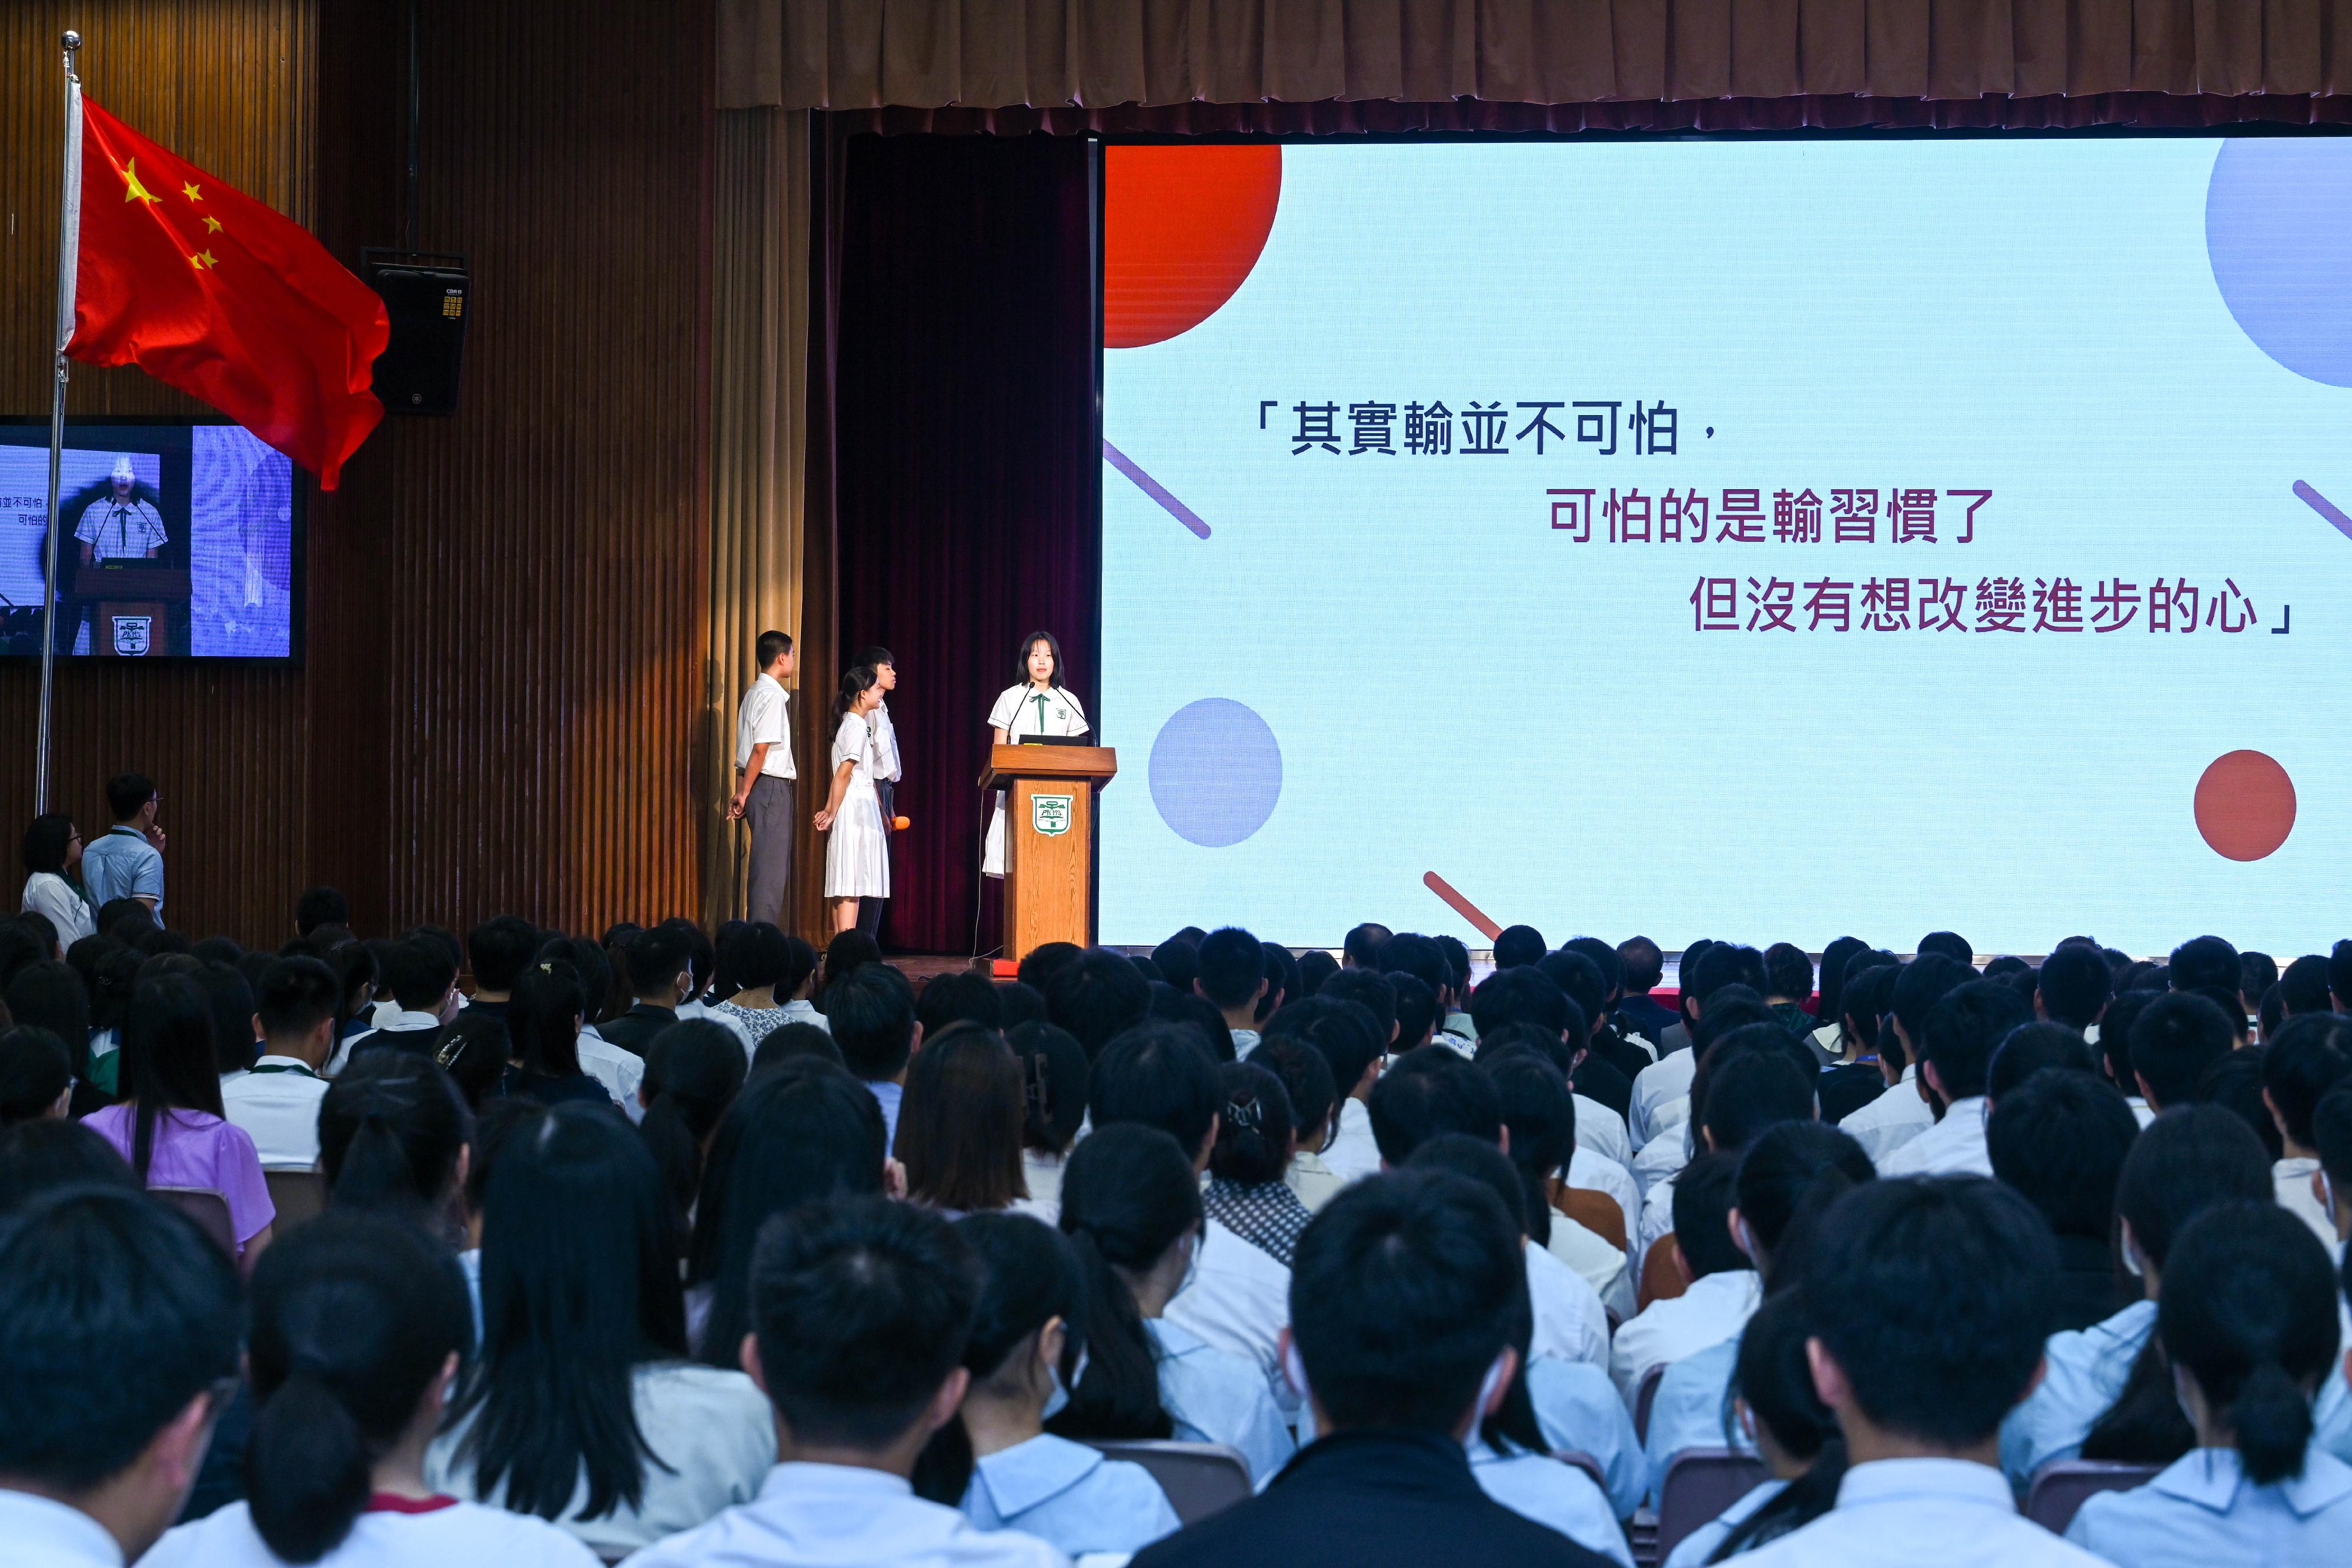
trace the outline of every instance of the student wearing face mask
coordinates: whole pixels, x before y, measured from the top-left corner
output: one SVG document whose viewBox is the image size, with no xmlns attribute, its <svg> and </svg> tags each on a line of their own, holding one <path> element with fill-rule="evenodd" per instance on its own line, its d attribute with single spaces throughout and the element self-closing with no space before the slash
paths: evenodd
<svg viewBox="0 0 2352 1568">
<path fill-rule="evenodd" d="M 1045 1424 L 1066 1406 L 1068 1384 L 1084 1375 L 1085 1342 L 1071 1322 L 1082 1310 L 1086 1290 L 1076 1257 L 1066 1239 L 1028 1216 L 991 1213 L 969 1216 L 956 1225 L 982 1265 L 981 1291 L 961 1363 L 971 1377 L 956 1416 L 935 1433 L 916 1464 L 916 1494 L 934 1501 L 954 1501 L 975 1527 L 986 1531 L 1011 1529 L 1042 1539 L 1074 1558 L 1088 1552 L 1130 1553 L 1176 1531 L 1181 1523 L 1158 1484 L 1139 1464 L 1106 1458 L 1097 1449 L 1045 1432 Z"/>
</svg>

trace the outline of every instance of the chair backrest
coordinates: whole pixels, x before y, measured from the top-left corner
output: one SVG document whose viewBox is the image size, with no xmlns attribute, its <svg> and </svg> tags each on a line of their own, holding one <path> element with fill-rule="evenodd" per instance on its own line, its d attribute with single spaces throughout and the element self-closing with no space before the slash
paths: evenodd
<svg viewBox="0 0 2352 1568">
<path fill-rule="evenodd" d="M 1223 1444 L 1144 1439 L 1088 1439 L 1088 1444 L 1110 1458 L 1136 1462 L 1153 1475 L 1182 1524 L 1191 1525 L 1253 1494 L 1253 1486 L 1244 1455 Z"/>
<path fill-rule="evenodd" d="M 2031 1478 L 2024 1511 L 2028 1517 L 2055 1533 L 2063 1534 L 2084 1500 L 2101 1491 L 2133 1490 L 2152 1479 L 2162 1466 L 2076 1459 L 2052 1460 L 2039 1468 Z"/>
<path fill-rule="evenodd" d="M 1670 1231 L 1651 1245 L 1642 1262 L 1638 1285 L 1637 1308 L 1645 1308 L 1656 1301 L 1676 1298 L 1687 1291 L 1688 1284 L 1677 1265 L 1674 1233 Z"/>
<path fill-rule="evenodd" d="M 147 1190 L 188 1216 L 234 1260 L 238 1252 L 231 1214 L 224 1195 L 218 1189 L 157 1186 Z"/>
<path fill-rule="evenodd" d="M 1733 1502 L 1769 1477 L 1768 1469 L 1755 1455 L 1724 1448 L 1683 1449 L 1671 1462 L 1659 1490 L 1656 1560 L 1662 1563 L 1688 1534 L 1717 1517 Z"/>
<path fill-rule="evenodd" d="M 1633 1415 L 1637 1437 L 1646 1443 L 1647 1431 L 1656 1394 L 1665 1368 L 1662 1364 L 1649 1368 L 1642 1376 L 1637 1384 Z"/>
<path fill-rule="evenodd" d="M 1580 1469 L 1588 1475 L 1600 1489 L 1604 1498 L 1608 1496 L 1608 1484 L 1606 1475 L 1599 1460 L 1591 1453 L 1576 1449 L 1555 1450 L 1550 1456 L 1557 1460 Z"/>
<path fill-rule="evenodd" d="M 325 1205 L 324 1178 L 317 1170 L 265 1170 L 265 1181 L 275 1208 L 274 1234 L 281 1238 L 289 1228 L 318 1215 Z"/>
<path fill-rule="evenodd" d="M 1627 1251 L 1626 1219 L 1617 1201 L 1604 1193 L 1561 1185 L 1555 1187 L 1553 1207 L 1621 1251 Z"/>
</svg>

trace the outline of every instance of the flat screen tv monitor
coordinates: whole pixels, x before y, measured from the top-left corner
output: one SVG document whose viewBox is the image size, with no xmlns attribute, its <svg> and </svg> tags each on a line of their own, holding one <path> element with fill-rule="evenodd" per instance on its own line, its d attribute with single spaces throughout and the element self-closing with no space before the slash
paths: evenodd
<svg viewBox="0 0 2352 1568">
<path fill-rule="evenodd" d="M 305 491 L 289 459 L 232 422 L 181 419 L 84 418 L 67 422 L 60 475 L 56 651 L 58 656 L 289 660 L 298 656 Z M 40 654 L 47 514 L 47 421 L 26 418 L 0 421 L 0 654 L 35 657 Z"/>
</svg>

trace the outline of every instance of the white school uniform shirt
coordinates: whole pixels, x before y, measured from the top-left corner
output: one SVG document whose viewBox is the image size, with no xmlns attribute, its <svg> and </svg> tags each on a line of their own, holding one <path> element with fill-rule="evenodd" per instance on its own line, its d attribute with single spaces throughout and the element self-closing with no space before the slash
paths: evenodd
<svg viewBox="0 0 2352 1568">
<path fill-rule="evenodd" d="M 872 1469 L 794 1462 L 777 1465 L 752 1502 L 728 1510 L 706 1524 L 660 1542 L 626 1560 L 629 1568 L 1067 1568 L 1068 1559 L 1049 1543 L 1016 1531 L 982 1531 L 957 1510 L 917 1499 L 907 1479 Z"/>
<path fill-rule="evenodd" d="M 1639 1507 L 1649 1482 L 1647 1464 L 1626 1405 L 1604 1369 L 1589 1364 L 1534 1358 L 1525 1373 L 1528 1390 L 1546 1447 L 1552 1451 L 1577 1450 L 1591 1456 L 1601 1467 L 1615 1517 L 1630 1518 Z"/>
<path fill-rule="evenodd" d="M 1569 1216 L 1553 1211 L 1547 1248 L 1550 1255 L 1573 1270 L 1598 1296 L 1603 1309 L 1616 1312 L 1621 1322 L 1635 1313 L 1636 1293 L 1625 1254 Z"/>
<path fill-rule="evenodd" d="M 645 1073 L 645 1061 L 635 1053 L 607 1041 L 592 1025 L 583 1027 L 577 1038 L 576 1055 L 582 1070 L 597 1080 L 618 1103 L 632 1123 L 641 1123 L 646 1108 L 640 1103 L 639 1091 Z"/>
<path fill-rule="evenodd" d="M 1689 1448 L 1727 1447 L 1752 1453 L 1753 1442 L 1737 1420 L 1727 1420 L 1727 1395 L 1736 1369 L 1740 1337 L 1737 1335 L 1670 1364 L 1660 1377 L 1643 1443 L 1654 1497 L 1675 1457 Z"/>
<path fill-rule="evenodd" d="M 2319 1171 L 2319 1161 L 2309 1157 L 2283 1158 L 2273 1165 L 2274 1187 L 2277 1204 L 2305 1222 L 2334 1257 L 2341 1244 L 2336 1234 L 2333 1219 L 2314 1190 L 2314 1176 Z"/>
<path fill-rule="evenodd" d="M 1643 1376 L 1653 1367 L 1668 1365 L 1739 1334 L 1760 1303 L 1760 1281 L 1754 1269 L 1720 1270 L 1694 1281 L 1682 1296 L 1657 1301 L 1619 1328 L 1612 1354 L 1611 1372 L 1630 1408 Z"/>
<path fill-rule="evenodd" d="M 1685 1122 L 1664 1128 L 1635 1157 L 1629 1171 L 1640 1195 L 1640 1202 L 1627 1215 L 1629 1240 L 1635 1239 L 1642 1211 L 1660 1184 L 1668 1184 L 1692 1158 L 1693 1132 Z"/>
<path fill-rule="evenodd" d="M 753 747 L 764 741 L 768 746 L 761 766 L 762 775 L 790 780 L 796 777 L 788 737 L 788 693 L 773 676 L 763 673 L 757 676 L 739 705 L 734 765 L 738 772 L 748 768 Z"/>
<path fill-rule="evenodd" d="M 1783 1491 L 1789 1483 L 1775 1478 L 1759 1483 L 1727 1507 L 1720 1515 L 1686 1534 L 1665 1559 L 1663 1568 L 1702 1568 L 1730 1532 Z"/>
<path fill-rule="evenodd" d="M 358 1516 L 345 1540 L 317 1561 L 318 1568 L 456 1568 L 459 1564 L 495 1564 L 497 1568 L 596 1568 L 598 1558 L 586 1547 L 543 1520 L 446 1498 L 420 1511 L 394 1508 L 371 1509 Z M 239 1500 L 198 1521 L 170 1530 L 139 1563 L 141 1568 L 283 1568 L 253 1525 L 247 1502 Z"/>
<path fill-rule="evenodd" d="M 1907 1063 L 1899 1081 L 1875 1098 L 1841 1120 L 1838 1126 L 1858 1141 L 1882 1175 L 1887 1174 L 1885 1162 L 1901 1147 L 1936 1124 L 1932 1111 L 1917 1092 L 1917 1062 Z"/>
<path fill-rule="evenodd" d="M 1609 1329 L 1601 1300 L 1593 1287 L 1574 1270 L 1545 1248 L 1529 1241 L 1522 1244 L 1533 1322 L 1529 1355 L 1607 1365 L 1610 1353 Z"/>
<path fill-rule="evenodd" d="M 1381 1161 L 1370 1120 L 1367 1103 L 1351 1096 L 1341 1103 L 1339 1129 L 1330 1146 L 1320 1154 L 1323 1164 L 1345 1183 L 1380 1173 Z"/>
<path fill-rule="evenodd" d="M 595 1520 L 576 1517 L 588 1500 L 584 1469 L 560 1527 L 596 1549 L 634 1549 L 706 1522 L 720 1511 L 755 1498 L 777 1458 L 772 1407 L 747 1375 L 690 1363 L 641 1364 L 633 1374 L 633 1412 L 648 1448 L 662 1462 L 646 1464 L 643 1498 L 635 1509 L 624 1505 Z M 503 1486 L 484 1492 L 477 1484 L 472 1458 L 459 1450 L 475 1417 L 471 1416 L 436 1437 L 426 1454 L 425 1479 L 436 1489 L 499 1507 L 504 1500 Z"/>
<path fill-rule="evenodd" d="M 1950 1103 L 1942 1118 L 1875 1164 L 1880 1176 L 1975 1175 L 1990 1177 L 1993 1175 L 1986 1136 L 1990 1101 L 1982 1095 L 1962 1098 Z"/>
<path fill-rule="evenodd" d="M 1624 1166 L 1633 1160 L 1633 1148 L 1625 1120 L 1612 1109 L 1580 1095 L 1573 1095 L 1577 1147 L 1586 1149 Z"/>
<path fill-rule="evenodd" d="M 122 1552 L 112 1534 L 89 1515 L 67 1504 L 23 1491 L 0 1489 L 0 1542 L 5 1542 L 10 1568 L 123 1568 Z"/>
<path fill-rule="evenodd" d="M 1329 1166 L 1319 1153 L 1301 1148 L 1285 1172 L 1285 1183 L 1310 1212 L 1318 1211 L 1349 1183 Z"/>
<path fill-rule="evenodd" d="M 264 1170 L 313 1170 L 319 1158 L 318 1111 L 329 1083 L 298 1058 L 273 1054 L 259 1055 L 251 1071 L 223 1081 L 221 1091 L 225 1118 L 248 1133 Z"/>
<path fill-rule="evenodd" d="M 1639 1189 L 1627 1166 L 1592 1151 L 1580 1148 L 1574 1150 L 1565 1174 L 1568 1186 L 1599 1192 L 1616 1201 L 1624 1222 L 1630 1227 L 1637 1217 L 1640 1205 Z"/>
<path fill-rule="evenodd" d="M 1674 1228 L 1673 1198 L 1679 1172 L 1662 1176 L 1647 1188 L 1643 1209 L 1636 1229 L 1638 1234 L 1628 1240 L 1633 1250 L 1635 1270 L 1644 1267 L 1650 1249 Z"/>
<path fill-rule="evenodd" d="M 1158 1352 L 1158 1380 L 1162 1407 L 1170 1416 L 1176 1440 L 1223 1443 L 1240 1451 L 1247 1461 L 1253 1483 L 1261 1485 L 1281 1469 L 1296 1451 L 1297 1444 L 1256 1364 L 1220 1350 L 1180 1324 L 1157 1317 L 1144 1325 Z"/>
<path fill-rule="evenodd" d="M 325 1065 L 324 1076 L 330 1079 L 339 1076 L 355 1051 L 365 1045 L 372 1048 L 394 1044 L 373 1038 L 383 1033 L 432 1033 L 443 1028 L 443 1020 L 434 1013 L 408 1010 L 394 1003 L 377 1005 L 374 1027 L 342 1039 Z"/>
<path fill-rule="evenodd" d="M 1213 1345 L 1258 1367 L 1278 1408 L 1287 1416 L 1298 1410 L 1298 1396 L 1282 1370 L 1276 1343 L 1281 1331 L 1288 1325 L 1288 1291 L 1292 1270 L 1213 1217 L 1206 1218 L 1192 1281 L 1167 1303 L 1166 1317 Z"/>
<path fill-rule="evenodd" d="M 2352 1563 L 2352 1469 L 2316 1448 L 2306 1450 L 2303 1473 L 2278 1483 L 2258 1487 L 2246 1479 L 2234 1448 L 2196 1448 L 2137 1489 L 2103 1493 L 2085 1500 L 2066 1531 L 2066 1540 L 2110 1562 L 2132 1568 L 2263 1568 L 2272 1564 L 2294 1564 L 2300 1568 L 2346 1568 Z"/>
<path fill-rule="evenodd" d="M 992 705 L 988 721 L 991 727 L 1004 728 L 1011 742 L 1035 736 L 1073 737 L 1086 734 L 1089 727 L 1082 709 L 1073 695 L 1058 685 L 1040 694 L 1025 681 L 1004 689 Z"/>
<path fill-rule="evenodd" d="M 873 734 L 874 756 L 873 777 L 878 780 L 895 782 L 901 778 L 901 761 L 895 736 L 895 728 L 886 700 L 877 706 L 869 719 Z"/>
<path fill-rule="evenodd" d="M 1691 1048 L 1672 1052 L 1643 1070 L 1633 1079 L 1628 1120 L 1631 1136 L 1638 1145 L 1646 1145 L 1670 1124 L 1660 1117 L 1661 1109 L 1678 1100 L 1684 1103 L 1686 1116 L 1687 1098 L 1696 1065 L 1696 1051 Z"/>
<path fill-rule="evenodd" d="M 1968 1461 L 1945 1458 L 1903 1458 L 1861 1463 L 1845 1473 L 1835 1507 L 1812 1523 L 1739 1557 L 1744 1568 L 2106 1568 L 2105 1563 L 2019 1515 L 2010 1487 L 1999 1470 Z"/>
<path fill-rule="evenodd" d="M 1474 1478 L 1489 1499 L 1509 1510 L 1628 1568 L 1634 1568 L 1630 1548 L 1606 1494 L 1581 1468 L 1552 1458 L 1549 1454 L 1498 1452 L 1475 1435 L 1465 1446 Z"/>
<path fill-rule="evenodd" d="M 94 915 L 89 905 L 64 877 L 55 873 L 44 872 L 29 875 L 23 893 L 22 911 L 44 915 L 56 927 L 60 946 L 69 946 L 77 940 L 95 934 Z"/>
<path fill-rule="evenodd" d="M 2158 1303 L 2143 1299 L 2084 1330 L 2055 1333 L 2044 1343 L 2044 1377 L 2031 1395 L 2008 1414 L 2000 1431 L 2000 1467 L 2020 1490 L 2028 1484 L 2033 1472 L 2050 1460 L 2075 1458 L 2093 1425 L 2110 1408 L 2126 1383 L 2132 1366 L 2154 1329 Z"/>
<path fill-rule="evenodd" d="M 960 1508 L 973 1525 L 984 1531 L 1016 1530 L 1043 1540 L 1073 1558 L 1091 1553 L 1132 1553 L 1179 1529 L 1181 1523 L 1157 1481 L 1138 1463 L 1108 1458 L 1097 1449 L 1049 1434 L 1042 1435 L 978 1459 Z"/>
</svg>

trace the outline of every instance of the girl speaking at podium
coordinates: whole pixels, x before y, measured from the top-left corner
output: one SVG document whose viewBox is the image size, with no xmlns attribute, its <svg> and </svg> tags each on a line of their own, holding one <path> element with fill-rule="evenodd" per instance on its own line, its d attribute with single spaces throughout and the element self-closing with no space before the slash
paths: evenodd
<svg viewBox="0 0 2352 1568">
<path fill-rule="evenodd" d="M 813 821 L 817 831 L 829 831 L 823 894 L 832 904 L 834 931 L 838 934 L 856 927 L 861 897 L 887 898 L 889 875 L 885 829 L 875 778 L 879 762 L 877 727 L 871 717 L 885 695 L 871 666 L 855 666 L 844 675 L 834 708 L 836 731 L 831 752 L 832 778 L 827 803 Z"/>
<path fill-rule="evenodd" d="M 1004 690 L 996 700 L 989 717 L 995 745 L 1017 744 L 1032 737 L 1081 737 L 1090 728 L 1077 700 L 1064 687 L 1064 671 L 1057 641 L 1049 632 L 1039 630 L 1023 639 L 1020 656 L 1021 681 Z M 996 792 L 986 835 L 982 873 L 988 877 L 1002 878 L 1004 873 L 1004 791 Z"/>
</svg>

